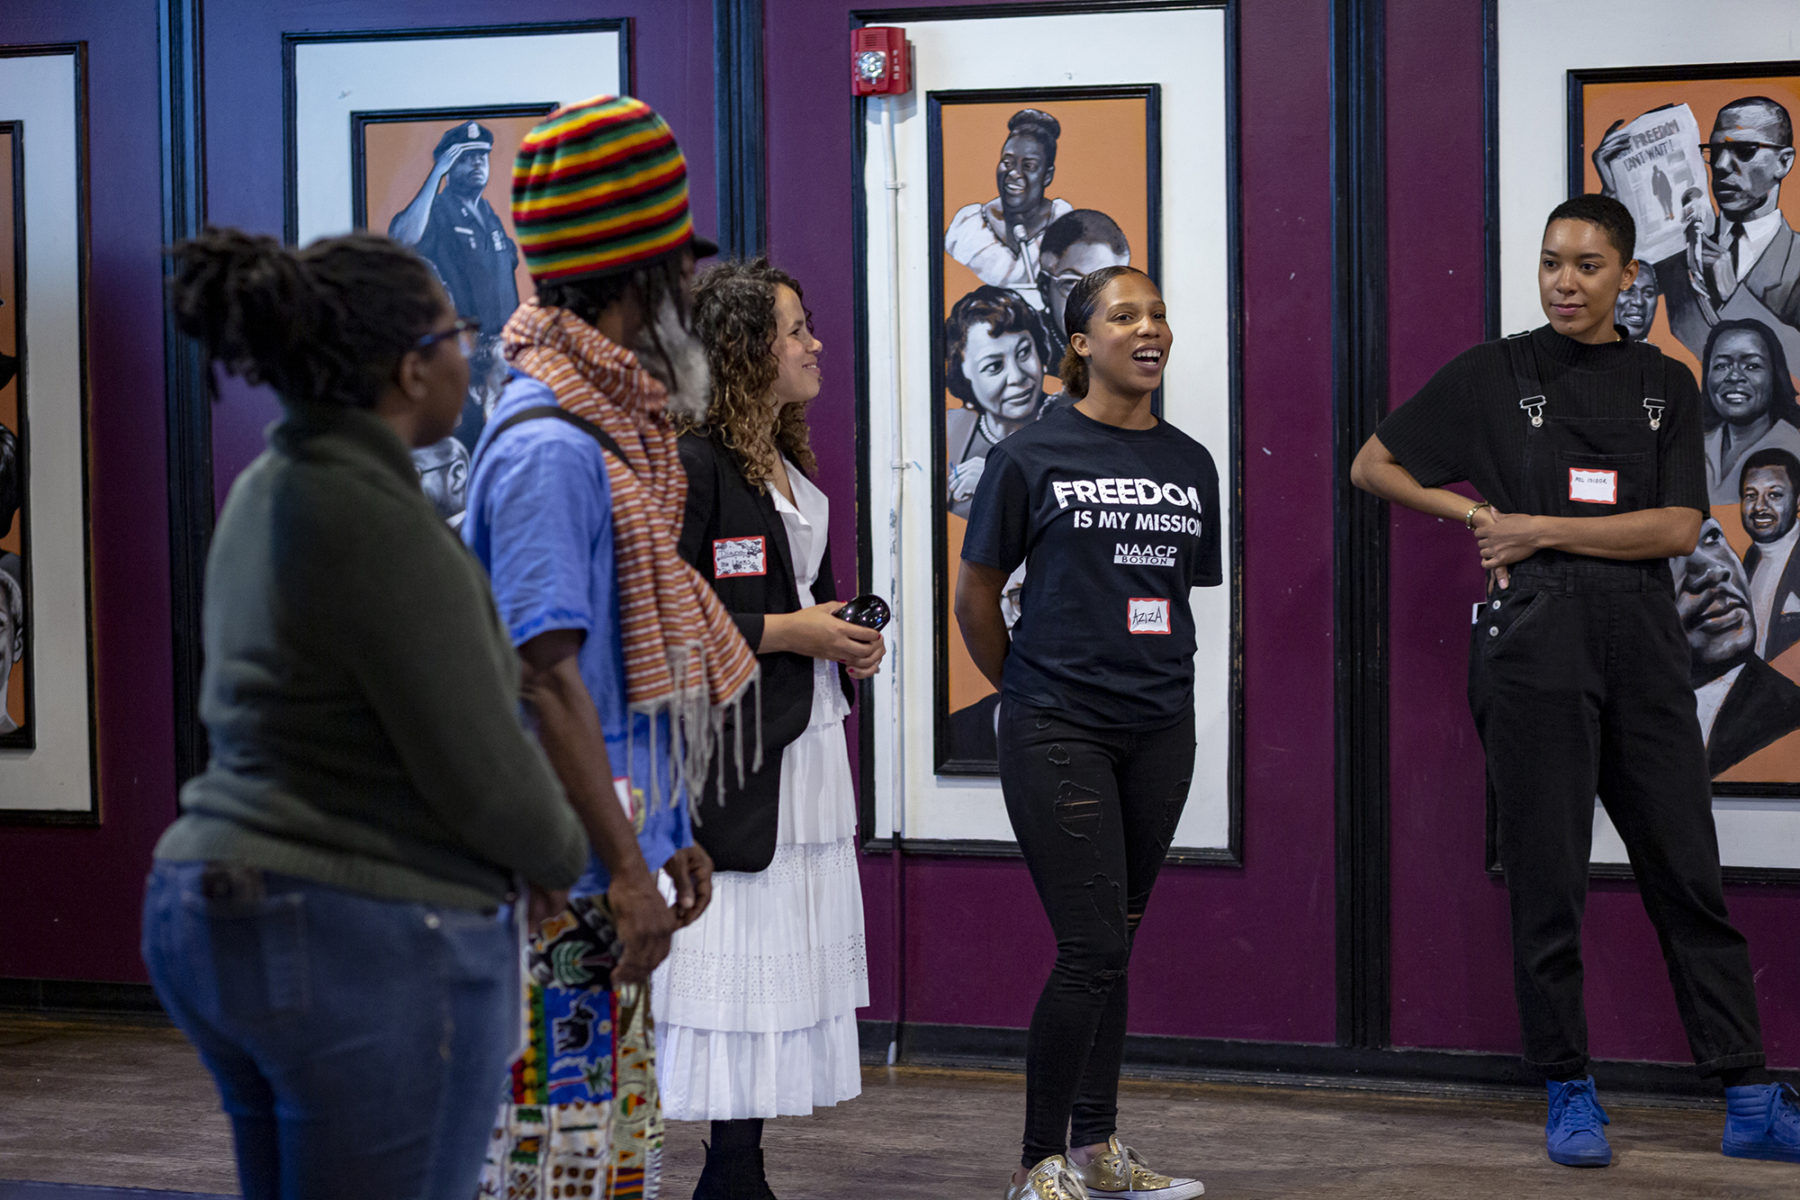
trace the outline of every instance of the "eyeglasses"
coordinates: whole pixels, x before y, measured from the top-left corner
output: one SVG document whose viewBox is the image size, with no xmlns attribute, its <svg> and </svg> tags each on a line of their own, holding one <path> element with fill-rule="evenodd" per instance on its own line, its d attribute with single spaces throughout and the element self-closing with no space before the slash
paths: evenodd
<svg viewBox="0 0 1800 1200">
<path fill-rule="evenodd" d="M 416 340 L 415 348 L 419 350 L 427 350 L 441 342 L 453 338 L 457 339 L 459 348 L 465 358 L 472 356 L 478 344 L 482 332 L 478 321 L 464 317 L 459 317 L 452 326 L 444 330 L 429 333 Z"/>
<path fill-rule="evenodd" d="M 1747 141 L 1705 142 L 1699 147 L 1703 156 L 1708 162 L 1715 162 L 1720 155 L 1728 152 L 1740 162 L 1753 157 L 1761 150 L 1781 150 L 1789 147 L 1777 144 Z"/>
</svg>

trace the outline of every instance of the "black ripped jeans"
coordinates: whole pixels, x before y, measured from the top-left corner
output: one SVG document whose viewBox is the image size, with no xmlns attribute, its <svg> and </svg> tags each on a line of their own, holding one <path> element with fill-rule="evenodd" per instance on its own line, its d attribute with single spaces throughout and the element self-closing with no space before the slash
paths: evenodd
<svg viewBox="0 0 1800 1200">
<path fill-rule="evenodd" d="M 1002 700 L 998 734 L 1000 776 L 1010 821 L 1057 939 L 1057 960 L 1034 1011 L 1026 1040 L 1027 1111 L 1022 1161 L 1028 1166 L 1074 1146 L 1104 1143 L 1116 1130 L 1118 1080 L 1127 1022 L 1127 972 L 1132 942 L 1187 798 L 1196 748 L 1192 709 L 1171 726 L 1146 732 L 1099 731 L 1067 721 L 1056 713 Z"/>
</svg>

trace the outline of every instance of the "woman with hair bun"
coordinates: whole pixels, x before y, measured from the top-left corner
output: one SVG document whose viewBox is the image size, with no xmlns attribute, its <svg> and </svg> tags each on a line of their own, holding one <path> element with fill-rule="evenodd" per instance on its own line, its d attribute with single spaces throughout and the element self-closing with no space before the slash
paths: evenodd
<svg viewBox="0 0 1800 1200">
<path fill-rule="evenodd" d="M 275 389 L 284 409 L 263 453 L 234 483 L 213 536 L 205 583 L 201 716 L 210 737 L 210 762 L 182 791 L 182 814 L 158 842 L 144 906 L 143 954 L 159 998 L 213 1075 L 232 1123 L 240 1183 L 245 1198 L 466 1200 L 473 1192 L 519 1024 L 517 941 L 503 907 L 523 879 L 535 913 L 551 911 L 587 861 L 583 829 L 519 716 L 519 662 L 495 615 L 485 576 L 423 495 L 408 452 L 447 438 L 461 414 L 476 326 L 458 317 L 427 263 L 390 240 L 358 233 L 291 250 L 272 239 L 216 228 L 178 246 L 171 301 L 180 327 L 231 373 Z"/>
<path fill-rule="evenodd" d="M 1038 249 L 1048 225 L 1073 209 L 1067 201 L 1049 198 L 1045 193 L 1054 178 L 1061 123 L 1048 112 L 1027 108 L 1012 114 L 995 169 L 997 196 L 988 202 L 968 204 L 955 214 L 945 235 L 945 252 L 968 268 L 985 284 L 1014 289 L 1037 310 L 1046 307 L 1039 288 Z"/>
<path fill-rule="evenodd" d="M 1027 1110 L 1022 1160 L 1006 1191 L 1007 1200 L 1187 1200 L 1204 1192 L 1200 1181 L 1156 1173 L 1116 1135 L 1117 1089 L 1127 1018 L 1127 978 L 1132 943 L 1187 798 L 1195 756 L 1192 588 L 1222 583 L 1218 478 L 1208 450 L 1152 413 L 1151 400 L 1163 377 L 1172 338 L 1161 294 L 1143 271 L 1111 266 L 1084 276 L 1064 306 L 1069 347 L 1059 373 L 1074 404 L 1060 404 L 989 451 L 963 543 L 954 609 L 973 662 L 999 690 L 998 760 L 1007 813 L 1057 940 L 1057 959 L 1031 1018 L 1026 1048 Z M 1008 575 L 1027 563 L 1018 620 L 1009 633 L 1001 605 Z"/>
<path fill-rule="evenodd" d="M 706 348 L 714 392 L 704 420 L 684 432 L 679 447 L 689 484 L 680 544 L 682 555 L 710 581 L 757 656 L 761 669 L 760 709 L 750 730 L 727 730 L 729 742 L 745 744 L 744 774 L 724 771 L 722 793 L 702 803 L 694 834 L 715 862 L 712 905 L 690 926 L 677 931 L 651 991 L 658 1030 L 658 1081 L 667 1118 L 711 1121 L 711 1138 L 695 1200 L 774 1200 L 764 1173 L 761 1139 L 765 1119 L 810 1113 L 860 1094 L 860 1067 L 855 1010 L 868 1002 L 862 907 L 856 855 L 856 810 L 844 725 L 852 694 L 850 681 L 876 674 L 885 651 L 880 632 L 841 620 L 828 542 L 830 503 L 811 478 L 818 470 L 808 439 L 805 411 L 821 389 L 820 352 L 798 282 L 763 259 L 722 264 L 702 276 L 695 289 L 694 326 Z M 749 749 L 760 729 L 760 764 Z"/>
</svg>

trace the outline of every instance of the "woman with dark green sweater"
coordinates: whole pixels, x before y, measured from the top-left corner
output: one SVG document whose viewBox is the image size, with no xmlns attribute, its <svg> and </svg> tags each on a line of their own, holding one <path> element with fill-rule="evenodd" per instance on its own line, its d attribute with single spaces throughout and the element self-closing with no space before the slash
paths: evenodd
<svg viewBox="0 0 1800 1200">
<path fill-rule="evenodd" d="M 485 576 L 423 495 L 408 452 L 447 437 L 462 412 L 474 326 L 458 317 L 426 263 L 395 243 L 363 234 L 325 240 L 295 252 L 270 239 L 217 229 L 181 246 L 172 299 L 182 327 L 228 370 L 276 390 L 285 409 L 264 453 L 236 480 L 217 526 L 206 573 L 201 715 L 212 741 L 209 766 L 182 791 L 183 814 L 158 843 L 145 907 L 144 954 L 160 998 L 214 1075 L 231 1118 L 244 1197 L 452 1198 L 471 1196 L 518 1029 L 517 943 L 503 908 L 523 879 L 536 901 L 572 884 L 587 860 L 582 828 L 518 715 L 519 661 L 494 613 Z"/>
</svg>

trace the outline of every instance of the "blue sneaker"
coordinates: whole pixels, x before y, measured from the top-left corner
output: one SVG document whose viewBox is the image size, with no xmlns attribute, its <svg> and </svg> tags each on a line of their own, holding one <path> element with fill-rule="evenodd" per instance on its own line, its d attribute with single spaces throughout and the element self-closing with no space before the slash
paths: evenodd
<svg viewBox="0 0 1800 1200">
<path fill-rule="evenodd" d="M 1605 1167 L 1611 1163 L 1612 1152 L 1602 1129 L 1610 1121 L 1597 1099 L 1594 1078 L 1590 1075 L 1583 1079 L 1566 1082 L 1547 1081 L 1549 1104 L 1546 1126 L 1546 1143 L 1548 1155 L 1553 1162 L 1572 1167 Z"/>
<path fill-rule="evenodd" d="M 1722 1152 L 1729 1156 L 1800 1163 L 1800 1096 L 1792 1086 L 1780 1083 L 1726 1088 L 1727 1118 L 1721 1145 Z"/>
</svg>

